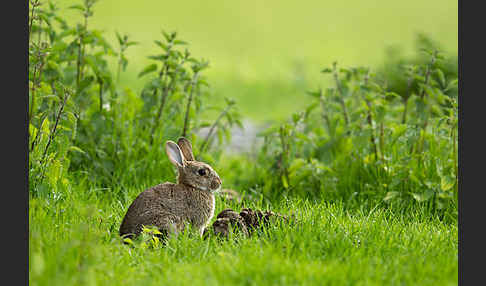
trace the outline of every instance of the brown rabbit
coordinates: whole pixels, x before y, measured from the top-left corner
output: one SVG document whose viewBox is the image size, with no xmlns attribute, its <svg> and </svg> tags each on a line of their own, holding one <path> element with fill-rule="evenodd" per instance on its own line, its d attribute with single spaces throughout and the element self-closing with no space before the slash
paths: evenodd
<svg viewBox="0 0 486 286">
<path fill-rule="evenodd" d="M 123 237 L 131 237 L 139 235 L 143 226 L 155 226 L 164 234 L 174 233 L 176 234 L 183 230 L 186 223 L 189 223 L 198 230 L 201 236 L 214 214 L 215 204 L 214 192 L 220 188 L 221 180 L 216 172 L 207 164 L 194 160 L 191 143 L 186 138 L 179 138 L 178 144 L 168 140 L 165 147 L 168 158 L 178 169 L 177 184 L 168 182 L 154 186 L 139 194 L 128 209 L 120 227 L 119 234 Z"/>
</svg>

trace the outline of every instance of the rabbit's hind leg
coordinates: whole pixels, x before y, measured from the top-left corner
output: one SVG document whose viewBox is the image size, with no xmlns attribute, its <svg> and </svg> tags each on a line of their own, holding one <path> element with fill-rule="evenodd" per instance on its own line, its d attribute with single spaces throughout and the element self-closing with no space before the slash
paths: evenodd
<svg viewBox="0 0 486 286">
<path fill-rule="evenodd" d="M 169 213 L 158 213 L 153 219 L 153 225 L 157 227 L 166 237 L 173 235 L 178 236 L 178 234 L 182 232 L 184 228 L 184 224 L 183 222 L 179 217 Z"/>
</svg>

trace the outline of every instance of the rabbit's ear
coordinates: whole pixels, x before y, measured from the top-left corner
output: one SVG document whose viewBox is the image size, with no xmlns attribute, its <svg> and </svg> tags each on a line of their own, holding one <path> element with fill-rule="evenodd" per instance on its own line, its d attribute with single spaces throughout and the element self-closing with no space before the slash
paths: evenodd
<svg viewBox="0 0 486 286">
<path fill-rule="evenodd" d="M 178 143 L 177 143 L 181 150 L 186 161 L 193 161 L 195 160 L 192 149 L 192 145 L 191 145 L 190 141 L 183 137 L 182 137 L 178 139 Z"/>
<path fill-rule="evenodd" d="M 178 145 L 174 142 L 170 140 L 166 142 L 166 146 L 165 147 L 166 153 L 169 159 L 172 163 L 173 164 L 178 167 L 182 167 L 185 165 L 184 162 L 184 157 Z"/>
</svg>

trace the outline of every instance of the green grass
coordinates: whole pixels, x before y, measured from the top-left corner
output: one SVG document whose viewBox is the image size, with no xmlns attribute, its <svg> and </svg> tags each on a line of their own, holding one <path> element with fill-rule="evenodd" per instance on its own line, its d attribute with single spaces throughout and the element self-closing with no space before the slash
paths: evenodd
<svg viewBox="0 0 486 286">
<path fill-rule="evenodd" d="M 345 210 L 340 203 L 322 203 L 289 199 L 271 208 L 285 214 L 295 214 L 299 221 L 296 225 L 283 225 L 272 228 L 265 234 L 235 241 L 202 240 L 198 237 L 189 233 L 168 241 L 168 246 L 152 249 L 132 248 L 121 243 L 117 233 L 119 225 L 130 202 L 143 189 L 133 188 L 125 190 L 126 198 L 117 200 L 109 190 L 86 189 L 79 185 L 67 193 L 54 196 L 49 199 L 31 198 L 29 210 L 29 280 L 32 285 L 278 285 L 457 285 L 458 271 L 458 229 L 456 224 L 448 224 L 431 217 L 419 208 L 403 214 L 380 207 L 370 211 L 358 210 Z M 227 207 L 239 210 L 242 206 L 235 206 L 218 197 L 216 213 Z M 266 208 L 258 203 L 248 203 L 249 207 Z"/>
<path fill-rule="evenodd" d="M 457 92 L 451 91 L 449 104 L 442 104 L 444 85 L 452 86 L 457 76 L 452 67 L 433 71 L 434 81 L 425 81 L 428 59 L 415 74 L 414 84 L 433 88 L 424 104 L 416 94 L 409 102 L 408 121 L 400 125 L 403 108 L 400 98 L 389 101 L 383 97 L 383 83 L 362 85 L 363 70 L 353 79 L 340 74 L 340 83 L 354 92 L 345 97 L 350 119 L 349 127 L 342 119 L 345 113 L 331 92 L 312 98 L 305 91 L 335 87 L 331 76 L 318 72 L 336 60 L 339 68 L 364 65 L 374 68 L 383 62 L 385 47 L 396 44 L 402 46 L 406 55 L 413 51 L 415 32 L 424 32 L 439 42 L 446 53 L 457 52 L 457 3 L 438 1 L 410 1 L 403 3 L 384 1 L 309 1 L 305 2 L 215 1 L 204 2 L 116 1 L 103 0 L 96 4 L 88 26 L 102 29 L 116 50 L 114 31 L 125 32 L 141 44 L 127 49 L 128 69 L 114 87 L 115 92 L 103 91 L 101 81 L 89 81 L 109 58 L 104 52 L 94 65 L 86 66 L 80 82 L 86 81 L 88 87 L 76 89 L 74 60 L 78 59 L 80 51 L 68 46 L 71 37 L 83 38 L 76 32 L 54 44 L 56 48 L 47 57 L 35 46 L 30 47 L 30 102 L 37 101 L 30 126 L 29 191 L 29 281 L 31 285 L 405 285 L 456 285 L 458 277 L 457 173 Z M 267 127 L 265 145 L 252 154 L 227 154 L 217 147 L 199 151 L 203 138 L 189 132 L 197 156 L 218 170 L 225 187 L 251 193 L 254 197 L 238 206 L 217 197 L 215 214 L 228 207 L 238 210 L 244 207 L 266 209 L 297 217 L 299 223 L 273 227 L 263 234 L 235 241 L 203 240 L 189 232 L 170 240 L 165 247 L 144 248 L 138 243 L 133 247 L 122 244 L 118 235 L 119 226 L 130 203 L 143 189 L 176 177 L 163 149 L 164 140 L 176 140 L 182 128 L 186 100 L 183 94 L 173 93 L 157 128 L 151 120 L 158 106 L 140 94 L 140 88 L 151 79 L 136 76 L 150 62 L 146 57 L 157 53 L 153 40 L 161 40 L 160 29 L 179 31 L 178 38 L 189 42 L 191 54 L 211 60 L 211 67 L 206 74 L 212 97 L 202 97 L 203 105 L 218 105 L 225 96 L 237 99 L 242 118 L 260 122 L 287 119 Z M 201 113 L 189 107 L 193 128 L 217 109 Z M 64 11 L 60 14 L 72 24 L 80 20 L 76 12 Z M 38 86 L 37 67 L 45 57 L 48 63 Z M 390 76 L 402 75 L 400 64 L 394 62 Z M 110 109 L 97 105 L 103 100 L 114 99 Z M 313 112 L 290 115 L 295 111 L 301 111 L 312 103 Z M 86 54 L 93 61 L 96 50 L 86 45 Z M 65 107 L 60 102 L 70 89 L 74 89 Z M 70 1 L 59 3 L 61 9 L 80 1 Z M 113 65 L 107 75 L 114 77 L 117 64 Z M 362 100 L 362 91 L 372 89 Z M 60 77 L 54 77 L 56 63 Z M 150 140 L 153 134 L 157 140 L 153 146 Z M 187 81 L 179 81 L 180 89 Z"/>
<path fill-rule="evenodd" d="M 322 1 L 316 0 L 298 1 L 204 1 L 133 1 L 101 0 L 95 6 L 94 16 L 90 19 L 89 27 L 103 30 L 108 40 L 116 47 L 115 31 L 129 34 L 131 39 L 139 42 L 138 46 L 130 47 L 126 53 L 131 62 L 122 78 L 123 85 L 138 91 L 146 82 L 135 77 L 150 61 L 145 57 L 158 51 L 153 41 L 161 38 L 161 30 L 178 31 L 181 38 L 191 43 L 190 50 L 198 58 L 209 59 L 211 68 L 206 73 L 213 88 L 212 91 L 220 101 L 223 96 L 234 97 L 240 104 L 243 115 L 258 121 L 287 118 L 289 113 L 300 110 L 304 104 L 302 97 L 307 89 L 314 89 L 319 83 L 326 84 L 319 72 L 323 67 L 330 66 L 333 61 L 338 61 L 341 66 L 378 66 L 384 61 L 384 50 L 389 46 L 401 46 L 406 56 L 414 53 L 416 33 L 423 32 L 440 42 L 446 52 L 457 53 L 458 29 L 457 1 L 443 0 L 422 1 L 416 0 L 401 2 L 381 0 L 365 1 Z M 78 12 L 65 9 L 71 5 L 83 2 L 80 0 L 56 1 L 71 23 L 82 22 Z M 275 107 L 270 111 L 262 107 L 269 104 Z"/>
</svg>

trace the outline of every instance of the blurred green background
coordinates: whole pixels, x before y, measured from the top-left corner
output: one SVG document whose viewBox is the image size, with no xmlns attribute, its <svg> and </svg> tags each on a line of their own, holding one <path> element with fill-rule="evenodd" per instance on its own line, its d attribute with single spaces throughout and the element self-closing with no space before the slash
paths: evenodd
<svg viewBox="0 0 486 286">
<path fill-rule="evenodd" d="M 130 47 L 126 53 L 129 60 L 127 71 L 122 75 L 123 84 L 139 92 L 147 79 L 138 79 L 137 75 L 150 61 L 147 56 L 159 52 L 153 41 L 162 37 L 161 30 L 178 32 L 179 38 L 190 43 L 190 49 L 195 57 L 210 60 L 210 68 L 205 72 L 214 96 L 221 100 L 224 96 L 235 98 L 239 104 L 242 115 L 257 121 L 263 121 L 287 118 L 290 113 L 301 109 L 310 99 L 304 92 L 326 84 L 326 79 L 319 71 L 337 61 L 340 66 L 363 66 L 377 67 L 383 62 L 386 47 L 399 46 L 404 55 L 413 54 L 416 33 L 425 33 L 441 44 L 446 53 L 457 53 L 458 39 L 458 14 L 457 1 L 445 0 L 431 0 L 427 1 L 359 0 L 336 1 L 322 0 L 280 1 L 272 0 L 244 0 L 233 1 L 211 0 L 206 1 L 116 0 L 101 0 L 95 5 L 94 16 L 90 19 L 89 27 L 103 30 L 113 46 L 117 47 L 115 31 L 128 34 L 132 40 L 139 42 L 137 46 Z M 82 0 L 55 1 L 72 23 L 82 20 L 77 11 L 66 9 L 71 5 L 81 3 Z"/>
</svg>

